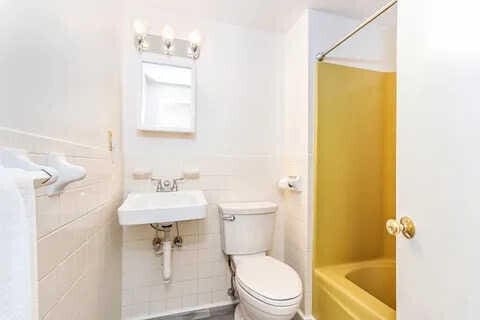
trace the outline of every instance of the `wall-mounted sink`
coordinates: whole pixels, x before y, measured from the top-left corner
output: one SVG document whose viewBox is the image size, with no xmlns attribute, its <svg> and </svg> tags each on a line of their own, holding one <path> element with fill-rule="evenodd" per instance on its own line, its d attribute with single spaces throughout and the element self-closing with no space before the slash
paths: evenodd
<svg viewBox="0 0 480 320">
<path fill-rule="evenodd" d="M 164 192 L 142 193 L 130 193 L 118 210 L 118 216 L 120 225 L 128 225 L 151 224 L 158 223 L 162 224 L 188 220 L 202 219 L 207 216 L 207 202 L 202 191 L 194 190 L 190 191 Z"/>
</svg>

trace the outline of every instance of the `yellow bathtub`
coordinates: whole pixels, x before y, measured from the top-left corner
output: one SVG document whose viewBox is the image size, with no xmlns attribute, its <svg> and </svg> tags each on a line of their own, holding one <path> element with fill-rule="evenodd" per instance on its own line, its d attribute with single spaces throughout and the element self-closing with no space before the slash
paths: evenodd
<svg viewBox="0 0 480 320">
<path fill-rule="evenodd" d="M 318 268 L 314 271 L 314 300 L 313 302 L 314 314 L 318 319 L 331 320 L 391 320 L 396 318 L 395 313 L 396 298 L 395 287 L 395 261 L 390 259 L 373 260 Z"/>
</svg>

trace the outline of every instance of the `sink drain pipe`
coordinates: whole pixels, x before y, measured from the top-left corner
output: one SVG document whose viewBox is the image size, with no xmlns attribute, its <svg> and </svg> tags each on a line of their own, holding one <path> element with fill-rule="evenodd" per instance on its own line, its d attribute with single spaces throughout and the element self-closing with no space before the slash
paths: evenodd
<svg viewBox="0 0 480 320">
<path fill-rule="evenodd" d="M 169 283 L 171 279 L 172 274 L 172 270 L 171 266 L 172 262 L 172 242 L 170 236 L 170 232 L 173 224 L 168 225 L 150 224 L 150 226 L 156 231 L 156 235 L 152 242 L 153 247 L 154 251 L 157 256 L 163 256 L 163 264 L 162 273 L 163 279 L 165 283 Z M 158 232 L 163 232 L 163 239 L 159 238 Z M 176 238 L 180 238 L 178 235 Z"/>
<path fill-rule="evenodd" d="M 171 266 L 172 260 L 171 262 L 172 250 L 172 244 L 170 238 L 170 232 L 171 226 L 167 228 L 164 228 L 163 250 L 163 279 L 165 283 L 166 283 L 170 282 L 171 278 Z"/>
</svg>

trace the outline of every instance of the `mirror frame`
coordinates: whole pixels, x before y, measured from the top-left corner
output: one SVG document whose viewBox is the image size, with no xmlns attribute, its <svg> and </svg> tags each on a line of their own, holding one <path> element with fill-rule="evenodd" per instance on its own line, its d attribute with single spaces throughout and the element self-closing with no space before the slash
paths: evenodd
<svg viewBox="0 0 480 320">
<path fill-rule="evenodd" d="M 140 78 L 139 102 L 137 109 L 137 130 L 144 131 L 163 132 L 192 133 L 196 133 L 196 114 L 197 110 L 196 101 L 196 65 L 193 59 L 173 56 L 168 56 L 151 53 L 143 53 L 139 62 Z M 144 78 L 143 67 L 143 63 L 148 63 L 178 67 L 188 68 L 191 69 L 192 74 L 191 95 L 192 112 L 191 119 L 192 126 L 188 128 L 184 127 L 171 127 L 151 126 L 147 126 L 143 124 L 142 114 L 144 109 L 145 102 L 144 85 L 143 76 Z"/>
</svg>

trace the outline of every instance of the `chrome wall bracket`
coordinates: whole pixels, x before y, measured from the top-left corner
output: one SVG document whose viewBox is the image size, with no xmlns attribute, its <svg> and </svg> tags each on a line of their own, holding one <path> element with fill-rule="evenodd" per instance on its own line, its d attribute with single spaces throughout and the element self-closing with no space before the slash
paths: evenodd
<svg viewBox="0 0 480 320">
<path fill-rule="evenodd" d="M 178 57 L 188 58 L 196 60 L 200 57 L 200 45 L 192 45 L 189 41 L 182 39 L 176 39 L 165 41 L 162 36 L 150 34 L 144 35 L 137 35 L 135 38 L 135 45 L 137 49 L 140 53 L 144 52 L 148 52 L 152 53 Z M 167 49 L 165 46 L 167 42 Z"/>
</svg>

